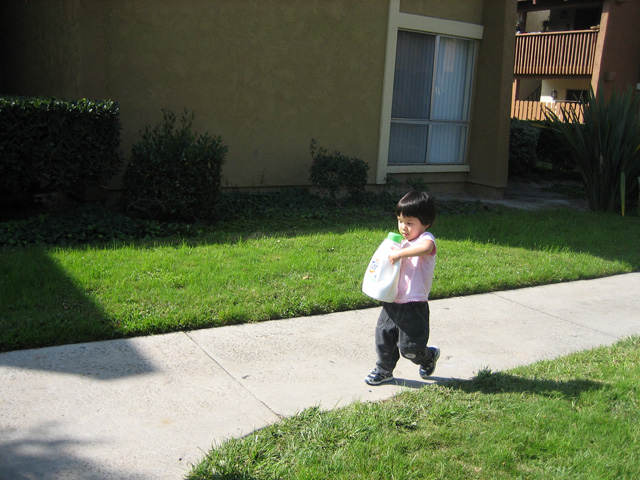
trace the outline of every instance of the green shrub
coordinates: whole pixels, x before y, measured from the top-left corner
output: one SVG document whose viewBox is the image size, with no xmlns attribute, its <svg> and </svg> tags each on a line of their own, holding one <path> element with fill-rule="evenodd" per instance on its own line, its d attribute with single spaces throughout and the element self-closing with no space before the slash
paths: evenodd
<svg viewBox="0 0 640 480">
<path fill-rule="evenodd" d="M 118 105 L 111 101 L 94 102 L 85 99 L 69 102 L 53 99 L 0 97 L 0 200 L 5 201 L 14 197 L 26 198 L 32 193 L 59 191 L 72 192 L 84 184 L 104 184 L 120 170 L 122 159 L 118 151 L 121 131 Z"/>
<path fill-rule="evenodd" d="M 544 112 L 551 128 L 566 145 L 582 177 L 591 209 L 602 211 L 621 211 L 621 196 L 620 180 L 623 172 L 625 176 L 625 198 L 629 204 L 638 194 L 638 185 L 635 180 L 640 174 L 640 97 L 630 88 L 624 92 L 616 91 L 607 99 L 601 91 L 596 95 L 590 90 L 588 102 L 583 108 L 583 125 L 579 121 L 578 114 L 570 109 L 562 108 L 562 117 L 569 119 L 566 123 L 550 110 Z"/>
<path fill-rule="evenodd" d="M 567 180 L 576 179 L 576 165 L 574 160 L 566 145 L 550 127 L 548 121 L 540 122 L 540 129 L 536 153 L 538 162 L 547 162 L 551 167 L 554 179 L 563 180 Z"/>
<path fill-rule="evenodd" d="M 124 176 L 124 186 L 126 206 L 128 211 L 146 218 L 182 220 L 211 219 L 215 218 L 219 202 L 221 186 L 221 170 L 228 148 L 219 136 L 211 136 L 207 133 L 197 136 L 191 129 L 195 114 L 184 111 L 181 117 L 180 126 L 176 128 L 176 115 L 170 111 L 163 108 L 163 121 L 152 129 L 148 125 L 142 135 L 142 140 L 132 146 L 131 159 Z"/>
<path fill-rule="evenodd" d="M 534 169 L 537 160 L 536 153 L 538 141 L 539 131 L 531 122 L 512 118 L 511 122 L 509 152 L 509 175 L 514 176 L 529 177 Z"/>
<path fill-rule="evenodd" d="M 329 196 L 334 202 L 345 191 L 352 197 L 358 197 L 364 193 L 367 182 L 369 164 L 358 158 L 345 156 L 336 150 L 330 154 L 323 147 L 317 148 L 315 139 L 312 139 L 310 145 L 310 153 L 313 159 L 310 171 L 310 181 L 319 191 L 321 195 Z"/>
</svg>

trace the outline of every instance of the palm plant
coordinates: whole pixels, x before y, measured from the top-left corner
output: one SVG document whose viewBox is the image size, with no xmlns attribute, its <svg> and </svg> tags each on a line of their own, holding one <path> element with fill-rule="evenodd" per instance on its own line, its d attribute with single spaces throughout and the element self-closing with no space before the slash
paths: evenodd
<svg viewBox="0 0 640 480">
<path fill-rule="evenodd" d="M 622 205 L 621 194 L 624 189 L 625 197 L 630 199 L 638 187 L 633 181 L 640 173 L 640 96 L 635 94 L 630 88 L 624 92 L 616 91 L 608 98 L 600 91 L 596 94 L 591 90 L 580 121 L 580 112 L 562 107 L 560 117 L 547 108 L 544 113 L 550 127 L 566 145 L 584 182 L 591 210 L 619 211 Z M 622 190 L 620 180 L 624 175 L 624 187 Z"/>
</svg>

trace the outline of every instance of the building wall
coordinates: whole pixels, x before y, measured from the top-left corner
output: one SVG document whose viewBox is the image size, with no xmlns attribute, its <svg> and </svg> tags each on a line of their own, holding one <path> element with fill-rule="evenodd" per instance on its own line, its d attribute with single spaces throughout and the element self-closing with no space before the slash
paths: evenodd
<svg viewBox="0 0 640 480">
<path fill-rule="evenodd" d="M 482 21 L 482 16 L 483 2 L 476 0 L 457 0 L 455 3 L 455 8 L 451 8 L 454 2 L 438 2 L 419 0 L 401 0 L 400 5 L 400 11 L 407 13 L 451 20 L 462 22 L 480 24 Z"/>
<path fill-rule="evenodd" d="M 597 49 L 592 84 L 594 91 L 601 87 L 605 94 L 609 95 L 615 90 L 624 90 L 630 87 L 635 88 L 640 79 L 640 36 L 637 31 L 637 26 L 640 21 L 640 2 L 634 1 L 623 1 L 605 0 L 603 10 L 601 25 L 601 32 Z"/>
<path fill-rule="evenodd" d="M 160 121 L 163 107 L 178 112 L 185 108 L 196 113 L 195 129 L 222 136 L 230 151 L 223 172 L 227 186 L 275 186 L 306 182 L 310 165 L 309 142 L 315 136 L 319 145 L 374 162 L 375 158 L 379 123 L 387 2 L 325 0 L 205 1 L 146 0 L 98 2 L 69 1 L 51 18 L 49 0 L 14 2 L 14 17 L 45 25 L 39 29 L 50 34 L 14 53 L 6 68 L 23 58 L 32 58 L 30 50 L 42 52 L 7 88 L 9 92 L 73 97 L 84 96 L 114 99 L 120 103 L 123 128 L 123 149 L 127 155 L 141 128 Z M 64 44 L 54 41 L 61 31 Z"/>
<path fill-rule="evenodd" d="M 2 92 L 32 95 L 75 97 L 79 90 L 78 67 L 80 60 L 78 21 L 79 10 L 77 1 L 61 2 L 53 2 L 45 8 L 35 2 L 8 1 L 0 4 L 0 37 L 2 48 L 0 54 L 2 73 Z"/>
<path fill-rule="evenodd" d="M 468 161 L 470 168 L 468 180 L 468 190 L 478 190 L 482 194 L 499 193 L 506 187 L 508 178 L 508 153 L 510 128 L 511 91 L 513 80 L 513 62 L 515 46 L 515 37 L 514 33 L 517 14 L 516 2 L 508 0 L 487 0 L 483 3 L 482 20 L 484 34 L 478 57 L 478 66 L 476 74 L 475 100 L 472 111 Z"/>
<path fill-rule="evenodd" d="M 121 105 L 122 149 L 126 158 L 144 126 L 159 123 L 164 107 L 179 113 L 184 109 L 196 113 L 195 130 L 221 136 L 230 149 L 223 170 L 225 187 L 273 187 L 308 184 L 310 163 L 309 144 L 312 137 L 323 147 L 361 158 L 370 164 L 370 183 L 375 183 L 378 149 L 389 0 L 217 0 L 112 0 L 105 2 L 30 0 L 7 0 L 0 5 L 3 43 L 9 46 L 0 57 L 3 72 L 1 93 L 115 100 Z M 505 47 L 501 33 L 493 34 L 488 28 L 488 39 L 481 42 L 478 71 L 492 77 L 491 81 L 477 80 L 477 98 L 488 95 L 487 104 L 473 110 L 472 139 L 488 135 L 503 141 L 508 129 L 501 135 L 485 120 L 505 111 L 495 107 L 501 75 L 493 72 L 504 67 L 503 49 L 489 54 L 488 49 Z M 502 31 L 509 0 L 458 0 L 454 9 L 449 2 L 401 1 L 402 11 L 472 23 L 486 22 Z M 469 179 L 500 189 L 507 180 L 494 172 L 502 162 L 506 173 L 506 157 L 496 157 L 495 145 L 476 141 L 470 160 L 473 164 Z M 432 180 L 450 182 L 453 178 L 445 173 Z M 488 14 L 491 7 L 498 9 L 499 15 Z M 453 176 L 459 182 L 467 177 Z M 487 177 L 482 171 L 494 171 Z"/>
</svg>

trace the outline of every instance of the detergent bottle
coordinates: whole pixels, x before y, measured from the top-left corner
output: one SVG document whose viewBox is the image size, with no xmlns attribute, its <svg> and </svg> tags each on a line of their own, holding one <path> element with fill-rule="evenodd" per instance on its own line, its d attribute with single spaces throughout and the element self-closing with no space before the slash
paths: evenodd
<svg viewBox="0 0 640 480">
<path fill-rule="evenodd" d="M 398 233 L 390 232 L 387 237 L 381 244 L 373 255 L 365 273 L 362 286 L 363 293 L 375 299 L 385 302 L 393 302 L 398 292 L 399 271 L 401 262 L 397 261 L 393 264 L 389 261 L 388 256 L 392 250 L 400 248 L 402 240 L 402 236 Z"/>
</svg>

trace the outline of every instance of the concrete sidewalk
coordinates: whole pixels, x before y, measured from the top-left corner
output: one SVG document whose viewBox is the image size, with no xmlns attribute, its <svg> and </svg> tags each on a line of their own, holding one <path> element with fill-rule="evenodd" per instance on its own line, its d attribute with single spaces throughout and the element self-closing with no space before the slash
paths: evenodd
<svg viewBox="0 0 640 480">
<path fill-rule="evenodd" d="M 419 378 L 416 366 L 402 358 L 395 373 L 396 383 L 370 387 L 362 381 L 375 364 L 373 334 L 380 308 L 148 337 L 56 347 L 0 354 L 0 480 L 50 479 L 180 479 L 215 443 L 245 434 L 316 404 L 328 409 L 358 400 L 369 401 L 384 399 L 405 388 L 421 388 L 427 383 Z M 614 277 L 431 301 L 431 343 L 440 346 L 442 354 L 432 381 L 471 377 L 481 369 L 500 370 L 614 342 L 640 332 L 640 272 Z"/>
</svg>

